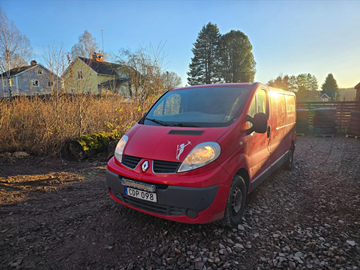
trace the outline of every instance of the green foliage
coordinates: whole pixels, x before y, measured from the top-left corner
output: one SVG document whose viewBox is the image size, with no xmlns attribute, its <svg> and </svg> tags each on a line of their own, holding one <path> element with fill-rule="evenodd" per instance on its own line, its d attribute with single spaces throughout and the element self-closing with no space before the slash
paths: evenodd
<svg viewBox="0 0 360 270">
<path fill-rule="evenodd" d="M 111 132 L 99 131 L 101 132 L 90 134 L 92 135 L 84 135 L 77 139 L 76 140 L 82 148 L 83 152 L 91 152 L 96 151 L 94 152 L 100 151 L 109 144 L 110 141 L 113 141 L 119 138 L 119 134 L 117 130 L 112 130 Z"/>
<path fill-rule="evenodd" d="M 209 23 L 204 26 L 199 33 L 196 41 L 192 50 L 194 56 L 191 60 L 191 63 L 189 64 L 188 81 L 189 85 L 205 84 L 209 84 L 216 83 L 221 81 L 220 66 L 220 56 L 219 45 L 221 34 L 220 36 L 219 30 L 216 24 Z"/>
<path fill-rule="evenodd" d="M 247 36 L 243 32 L 239 31 L 232 30 L 226 34 L 221 37 L 220 47 L 221 57 L 221 74 L 226 83 L 245 82 L 253 82 L 256 71 L 255 67 L 256 65 L 252 51 L 252 46 Z"/>
<path fill-rule="evenodd" d="M 337 83 L 333 75 L 333 74 L 330 73 L 326 78 L 324 84 L 322 85 L 322 89 L 323 93 L 325 93 L 333 99 L 335 99 L 335 100 L 339 98 L 338 87 Z"/>
<path fill-rule="evenodd" d="M 314 101 L 318 99 L 321 93 L 317 91 L 318 87 L 318 83 L 317 78 L 309 73 L 308 74 L 300 74 L 296 76 L 292 75 L 292 76 L 285 75 L 285 77 L 279 76 L 274 80 L 270 80 L 268 83 L 269 86 L 291 91 L 296 92 L 297 100 L 300 101 Z"/>
</svg>

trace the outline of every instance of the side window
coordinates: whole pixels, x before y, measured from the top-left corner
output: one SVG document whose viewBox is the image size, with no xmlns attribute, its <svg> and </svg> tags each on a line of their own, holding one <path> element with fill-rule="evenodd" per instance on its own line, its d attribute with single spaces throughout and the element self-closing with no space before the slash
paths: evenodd
<svg viewBox="0 0 360 270">
<path fill-rule="evenodd" d="M 267 105 L 266 107 L 267 102 L 267 98 L 265 90 L 259 89 L 256 95 L 257 104 L 257 108 L 256 113 L 260 113 L 261 112 L 267 114 Z"/>
<path fill-rule="evenodd" d="M 267 114 L 267 95 L 265 90 L 259 89 L 255 95 L 249 108 L 248 115 L 252 116 L 252 117 L 257 113 L 263 112 L 263 113 Z"/>
</svg>

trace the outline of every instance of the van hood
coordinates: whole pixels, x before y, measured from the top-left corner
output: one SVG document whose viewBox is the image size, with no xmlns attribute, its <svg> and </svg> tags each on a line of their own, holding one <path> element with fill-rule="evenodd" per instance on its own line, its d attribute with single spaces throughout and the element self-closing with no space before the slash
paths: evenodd
<svg viewBox="0 0 360 270">
<path fill-rule="evenodd" d="M 128 138 L 129 138 L 124 150 L 124 154 L 126 155 L 150 159 L 157 160 L 163 160 L 177 162 L 182 162 L 194 147 L 200 143 L 205 142 L 216 142 L 230 127 L 202 128 L 171 127 L 165 126 L 155 126 L 136 124 L 127 134 Z"/>
</svg>

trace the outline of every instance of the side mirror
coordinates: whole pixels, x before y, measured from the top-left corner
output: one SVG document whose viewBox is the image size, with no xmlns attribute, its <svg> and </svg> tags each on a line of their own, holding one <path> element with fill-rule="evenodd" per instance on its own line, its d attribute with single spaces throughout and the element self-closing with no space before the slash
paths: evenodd
<svg viewBox="0 0 360 270">
<path fill-rule="evenodd" d="M 266 133 L 268 124 L 267 122 L 267 118 L 266 114 L 262 113 L 258 113 L 254 115 L 254 117 L 247 115 L 245 120 L 250 122 L 254 125 L 251 128 L 246 130 L 246 134 L 248 135 L 255 131 L 257 133 Z"/>
</svg>

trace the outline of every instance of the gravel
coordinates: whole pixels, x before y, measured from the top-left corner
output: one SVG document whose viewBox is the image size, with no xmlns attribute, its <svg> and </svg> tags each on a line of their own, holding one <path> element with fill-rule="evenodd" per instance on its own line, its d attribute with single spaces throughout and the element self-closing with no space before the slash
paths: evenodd
<svg viewBox="0 0 360 270">
<path fill-rule="evenodd" d="M 295 166 L 292 171 L 278 170 L 248 196 L 243 222 L 236 228 L 227 228 L 217 222 L 204 225 L 192 225 L 173 222 L 146 215 L 117 204 L 108 196 L 105 184 L 105 161 L 90 161 L 79 163 L 64 162 L 58 159 L 29 157 L 24 159 L 0 162 L 0 269 L 192 269 L 360 269 L 360 140 L 352 138 L 299 137 L 294 157 Z"/>
</svg>

